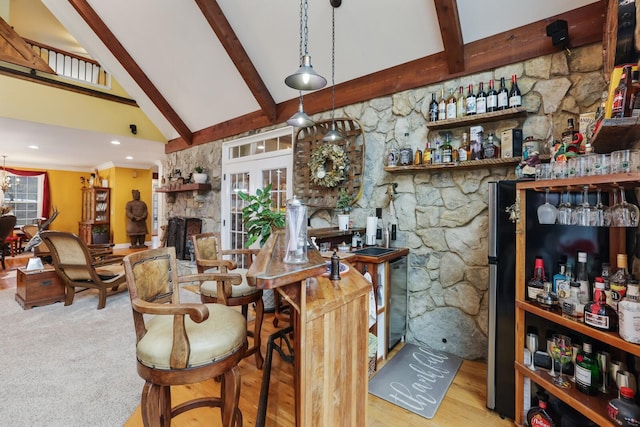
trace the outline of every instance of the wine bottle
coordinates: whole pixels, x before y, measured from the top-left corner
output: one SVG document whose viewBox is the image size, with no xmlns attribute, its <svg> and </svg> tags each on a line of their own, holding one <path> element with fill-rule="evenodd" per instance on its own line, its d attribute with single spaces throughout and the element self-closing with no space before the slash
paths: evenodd
<svg viewBox="0 0 640 427">
<path fill-rule="evenodd" d="M 438 103 L 436 99 L 436 94 L 432 92 L 432 97 L 431 101 L 429 105 L 429 120 L 430 122 L 434 122 L 438 120 Z"/>
<path fill-rule="evenodd" d="M 498 92 L 497 101 L 497 110 L 504 110 L 508 108 L 509 104 L 509 94 L 505 82 L 505 78 L 501 76 L 500 84 L 500 88 Z"/>
<path fill-rule="evenodd" d="M 512 74 L 512 84 L 511 89 L 509 93 L 509 107 L 515 108 L 522 106 L 522 101 L 521 92 L 518 87 L 517 82 L 517 78 L 516 74 Z"/>
<path fill-rule="evenodd" d="M 462 117 L 466 115 L 466 98 L 464 95 L 464 90 L 463 86 L 460 86 L 458 96 L 456 100 L 457 110 L 456 115 L 458 118 Z"/>
<path fill-rule="evenodd" d="M 444 95 L 444 88 L 442 88 L 441 91 L 441 96 L 438 103 L 438 120 L 445 120 L 446 118 L 446 99 Z"/>
<path fill-rule="evenodd" d="M 479 82 L 479 90 L 476 96 L 476 113 L 478 114 L 482 114 L 487 112 L 487 103 L 486 94 L 483 89 L 483 82 Z"/>
<path fill-rule="evenodd" d="M 492 78 L 489 83 L 489 89 L 487 93 L 486 100 L 486 111 L 491 112 L 496 111 L 498 107 L 498 93 L 494 87 L 494 81 Z"/>
<path fill-rule="evenodd" d="M 476 96 L 473 92 L 473 85 L 469 83 L 468 90 L 466 100 L 466 115 L 472 115 L 476 114 Z"/>
<path fill-rule="evenodd" d="M 457 108 L 457 103 L 454 90 L 452 87 L 449 92 L 449 96 L 446 101 L 446 119 L 454 119 L 456 118 Z"/>
</svg>

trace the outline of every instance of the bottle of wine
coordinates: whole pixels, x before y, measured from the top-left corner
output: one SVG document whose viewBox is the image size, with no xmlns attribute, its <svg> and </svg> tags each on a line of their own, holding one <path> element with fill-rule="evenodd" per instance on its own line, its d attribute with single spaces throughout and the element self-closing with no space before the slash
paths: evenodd
<svg viewBox="0 0 640 427">
<path fill-rule="evenodd" d="M 436 94 L 432 92 L 432 97 L 431 101 L 429 105 L 429 120 L 430 122 L 434 122 L 438 120 L 438 103 L 436 100 Z"/>
<path fill-rule="evenodd" d="M 469 83 L 468 90 L 466 100 L 466 115 L 472 115 L 476 114 L 476 96 L 473 92 L 473 85 Z"/>
<path fill-rule="evenodd" d="M 458 118 L 462 117 L 466 115 L 466 98 L 464 95 L 464 90 L 463 86 L 460 86 L 458 96 L 456 100 L 457 110 L 456 115 Z"/>
<path fill-rule="evenodd" d="M 494 87 L 494 81 L 492 78 L 489 83 L 489 89 L 487 93 L 486 100 L 486 111 L 491 112 L 496 111 L 498 107 L 498 94 Z"/>
<path fill-rule="evenodd" d="M 509 104 L 509 94 L 505 82 L 505 78 L 501 76 L 500 84 L 500 88 L 498 92 L 497 101 L 497 110 L 504 110 L 508 108 Z"/>
<path fill-rule="evenodd" d="M 476 113 L 478 114 L 482 114 L 487 112 L 487 96 L 483 89 L 483 82 L 479 82 L 479 88 L 478 92 L 476 96 Z"/>
<path fill-rule="evenodd" d="M 633 105 L 631 98 L 633 93 L 632 82 L 632 68 L 630 64 L 623 67 L 623 72 L 621 76 L 619 84 L 615 89 L 613 97 L 611 117 L 616 118 L 630 117 L 632 115 Z"/>
<path fill-rule="evenodd" d="M 512 84 L 511 89 L 509 93 L 509 107 L 515 108 L 522 106 L 522 101 L 521 92 L 518 87 L 517 82 L 517 78 L 516 74 L 512 74 Z"/>
<path fill-rule="evenodd" d="M 588 342 L 584 342 L 582 351 L 579 352 L 576 358 L 576 388 L 580 391 L 589 395 L 596 395 L 598 392 L 600 372 L 597 360 L 592 353 L 592 344 Z"/>
<path fill-rule="evenodd" d="M 445 120 L 446 118 L 446 99 L 444 95 L 444 88 L 442 88 L 441 91 L 441 96 L 438 103 L 438 120 Z"/>
<path fill-rule="evenodd" d="M 595 283 L 594 296 L 593 301 L 584 306 L 584 323 L 594 328 L 606 331 L 618 331 L 618 313 L 610 306 L 606 302 L 604 279 L 597 277 Z"/>
<path fill-rule="evenodd" d="M 449 96 L 446 101 L 446 119 L 454 119 L 456 118 L 457 110 L 457 101 L 455 95 L 454 89 L 452 88 L 449 92 Z"/>
</svg>

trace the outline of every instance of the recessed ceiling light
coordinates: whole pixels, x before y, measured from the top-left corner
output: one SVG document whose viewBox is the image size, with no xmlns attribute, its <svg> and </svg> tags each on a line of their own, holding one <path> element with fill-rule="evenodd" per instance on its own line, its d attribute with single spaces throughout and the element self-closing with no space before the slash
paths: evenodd
<svg viewBox="0 0 640 427">
<path fill-rule="evenodd" d="M 114 140 L 113 141 L 112 139 L 111 144 L 115 145 L 119 145 L 121 144 L 120 141 Z"/>
<path fill-rule="evenodd" d="M 131 156 L 126 156 L 126 159 L 129 160 L 133 160 L 133 157 Z"/>
<path fill-rule="evenodd" d="M 39 146 L 35 145 L 29 145 L 28 148 L 37 150 L 38 148 L 39 150 Z"/>
</svg>

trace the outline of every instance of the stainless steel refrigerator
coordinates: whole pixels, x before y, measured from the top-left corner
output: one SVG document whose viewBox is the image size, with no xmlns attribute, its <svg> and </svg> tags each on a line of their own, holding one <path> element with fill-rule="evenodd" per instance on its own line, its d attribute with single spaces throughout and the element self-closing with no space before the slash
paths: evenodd
<svg viewBox="0 0 640 427">
<path fill-rule="evenodd" d="M 520 397 L 515 397 L 515 286 L 525 286 L 525 283 L 515 283 L 516 242 L 515 225 L 510 219 L 506 209 L 515 203 L 515 185 L 517 181 L 497 181 L 489 183 L 489 198 L 488 253 L 489 275 L 488 349 L 487 364 L 487 407 L 495 411 L 502 416 L 513 419 L 515 415 L 515 399 Z M 608 262 L 608 229 L 601 227 L 591 227 L 548 225 L 538 225 L 537 220 L 537 207 L 544 203 L 544 192 L 531 192 L 527 193 L 527 233 L 525 269 L 527 277 L 532 273 L 535 256 L 543 256 L 547 278 L 558 272 L 558 261 L 564 258 L 575 267 L 575 258 L 578 250 L 588 251 L 588 267 L 591 280 L 600 272 L 602 262 Z M 542 338 L 545 331 L 554 328 L 554 324 L 546 324 L 533 316 L 527 316 L 527 327 L 535 327 Z M 549 194 L 549 203 L 557 206 L 559 202 L 559 194 Z M 580 202 L 580 198 L 575 194 L 570 197 L 574 204 Z M 595 204 L 595 194 L 590 196 L 590 204 Z"/>
</svg>

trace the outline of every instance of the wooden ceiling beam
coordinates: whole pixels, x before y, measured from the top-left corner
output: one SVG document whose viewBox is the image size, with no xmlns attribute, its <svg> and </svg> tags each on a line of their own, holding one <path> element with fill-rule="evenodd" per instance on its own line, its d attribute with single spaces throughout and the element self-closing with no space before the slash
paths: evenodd
<svg viewBox="0 0 640 427">
<path fill-rule="evenodd" d="M 188 127 L 139 66 L 86 0 L 68 0 L 73 7 L 116 58 L 159 110 L 179 134 L 181 139 L 189 145 L 191 145 L 193 138 L 193 134 Z"/>
<path fill-rule="evenodd" d="M 270 122 L 275 122 L 277 109 L 276 103 L 256 69 L 216 0 L 195 0 L 200 9 L 242 77 L 267 118 Z"/>
<path fill-rule="evenodd" d="M 54 70 L 39 56 L 33 51 L 29 45 L 5 20 L 0 17 L 0 60 L 10 63 L 26 67 L 30 69 L 44 72 L 50 74 L 56 74 Z"/>
<path fill-rule="evenodd" d="M 447 63 L 449 72 L 453 74 L 461 72 L 465 70 L 464 53 L 464 43 L 462 35 L 462 31 L 458 13 L 457 0 L 435 0 L 435 6 L 445 53 Z"/>
<path fill-rule="evenodd" d="M 602 2 L 596 2 L 589 5 L 471 43 L 467 44 L 464 49 L 464 72 L 450 73 L 445 51 L 340 84 L 335 86 L 335 104 L 337 108 L 415 88 L 426 86 L 461 76 L 476 73 L 541 56 L 558 52 L 558 48 L 553 46 L 550 38 L 546 36 L 546 25 L 558 19 L 565 19 L 569 25 L 569 35 L 572 48 L 578 47 L 602 41 L 605 18 L 605 8 Z M 246 133 L 269 125 L 262 112 L 258 111 L 194 132 L 194 144 L 198 145 Z M 331 89 L 327 88 L 305 95 L 304 101 L 305 112 L 310 115 L 331 110 Z M 278 104 L 276 122 L 284 122 L 297 111 L 299 99 L 295 98 Z M 189 147 L 179 137 L 166 144 L 165 152 L 169 154 Z"/>
</svg>

